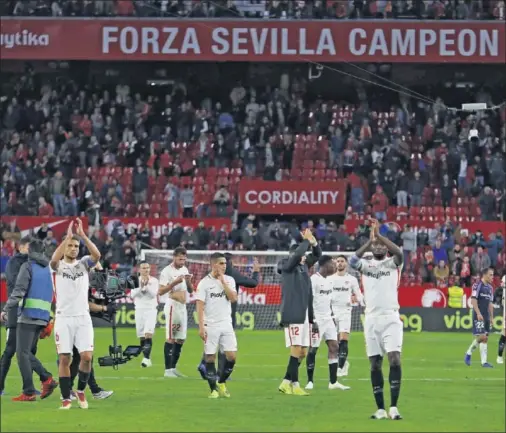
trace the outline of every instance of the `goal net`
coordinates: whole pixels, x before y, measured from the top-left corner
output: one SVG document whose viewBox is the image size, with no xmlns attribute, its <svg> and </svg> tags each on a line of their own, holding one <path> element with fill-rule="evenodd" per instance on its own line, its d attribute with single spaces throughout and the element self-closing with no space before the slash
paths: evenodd
<svg viewBox="0 0 506 433">
<path fill-rule="evenodd" d="M 236 323 L 238 329 L 259 330 L 280 329 L 280 315 L 279 311 L 281 302 L 280 276 L 277 272 L 277 264 L 283 258 L 288 256 L 288 252 L 268 251 L 226 251 L 232 254 L 232 262 L 234 267 L 245 276 L 252 276 L 253 261 L 256 257 L 260 265 L 260 279 L 257 287 L 253 289 L 239 287 Z M 210 270 L 210 255 L 216 251 L 198 250 L 187 250 L 187 266 L 189 271 L 193 276 L 193 281 L 196 288 L 198 283 Z M 163 268 L 170 264 L 173 258 L 173 250 L 142 249 L 141 254 L 141 260 L 148 262 L 151 266 L 151 275 L 158 278 Z M 352 312 L 352 331 L 363 331 L 361 319 L 362 308 L 356 304 Z M 197 319 L 194 300 L 192 296 L 188 305 L 188 327 L 197 327 Z M 353 252 L 325 252 L 325 254 L 335 257 L 339 255 L 351 256 Z M 349 267 L 348 272 L 358 278 L 358 273 Z M 317 264 L 310 271 L 310 273 L 317 272 Z"/>
</svg>

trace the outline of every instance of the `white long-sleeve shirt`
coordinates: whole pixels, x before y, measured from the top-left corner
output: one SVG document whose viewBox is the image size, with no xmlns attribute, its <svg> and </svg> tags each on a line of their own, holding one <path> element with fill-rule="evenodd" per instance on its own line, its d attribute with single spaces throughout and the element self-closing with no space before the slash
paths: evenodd
<svg viewBox="0 0 506 433">
<path fill-rule="evenodd" d="M 159 287 L 159 282 L 157 278 L 150 276 L 146 285 L 141 284 L 143 279 L 139 278 L 139 282 L 140 286 L 132 290 L 130 296 L 133 300 L 136 309 L 147 309 L 156 308 L 158 304 L 157 296 Z"/>
</svg>

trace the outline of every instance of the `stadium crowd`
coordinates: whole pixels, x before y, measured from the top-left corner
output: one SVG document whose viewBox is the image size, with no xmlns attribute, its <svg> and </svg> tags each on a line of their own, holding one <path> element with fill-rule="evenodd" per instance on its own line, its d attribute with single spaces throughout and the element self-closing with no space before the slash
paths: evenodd
<svg viewBox="0 0 506 433">
<path fill-rule="evenodd" d="M 199 18 L 211 17 L 222 18 L 236 17 L 259 18 L 304 19 L 369 19 L 373 18 L 428 19 L 492 19 L 505 20 L 505 5 L 503 0 L 433 0 L 429 1 L 413 0 L 409 1 L 401 0 L 388 1 L 384 0 L 240 0 L 86 0 L 11 0 L 1 2 L 2 15 L 11 14 L 15 16 L 78 16 L 97 17 L 118 16 Z"/>
<path fill-rule="evenodd" d="M 293 179 L 348 181 L 348 203 L 345 221 L 319 221 L 311 226 L 327 251 L 354 251 L 368 236 L 367 223 L 352 233 L 345 227 L 347 219 L 364 219 L 370 215 L 385 223 L 400 215 L 416 219 L 422 214 L 428 218 L 424 228 L 383 224 L 383 232 L 402 247 L 406 255 L 405 277 L 424 282 L 448 281 L 451 277 L 466 281 L 488 262 L 504 272 L 504 240 L 501 232 L 484 239 L 479 233 L 463 233 L 461 221 L 506 221 L 506 106 L 465 117 L 445 106 L 443 93 L 430 104 L 400 94 L 395 103 L 356 84 L 354 103 L 309 98 L 307 78 L 298 73 L 281 75 L 279 87 L 249 86 L 237 81 L 217 97 L 189 98 L 191 82 L 178 81 L 168 94 L 156 89 L 138 92 L 122 81 L 114 87 L 82 85 L 65 75 L 52 80 L 41 80 L 28 66 L 26 72 L 3 84 L 4 96 L 0 101 L 1 173 L 0 214 L 15 216 L 86 216 L 93 240 L 99 245 L 107 262 L 131 269 L 143 244 L 170 249 L 182 244 L 191 249 L 266 249 L 285 250 L 299 236 L 299 222 L 269 222 L 251 216 L 232 228 L 200 226 L 194 230 L 177 224 L 169 234 L 153 240 L 149 225 L 135 233 L 119 227 L 107 233 L 102 223 L 102 216 L 181 217 L 236 217 L 238 184 L 242 177 L 275 181 Z M 504 2 L 477 1 L 441 2 L 318 2 L 256 2 L 118 1 L 19 1 L 1 3 L 14 15 L 124 15 L 121 10 L 127 3 L 131 14 L 167 12 L 184 15 L 197 9 L 212 17 L 225 13 L 227 7 L 249 16 L 246 6 L 259 7 L 259 17 L 267 7 L 271 16 L 325 16 L 328 7 L 346 8 L 343 17 L 379 16 L 386 11 L 397 16 L 410 5 L 420 17 L 432 7 L 442 6 L 448 18 L 477 18 L 504 17 Z M 469 93 L 469 98 L 493 106 L 497 95 L 485 87 Z M 8 253 L 13 246 L 8 240 L 17 228 L 2 224 L 3 251 Z M 50 252 L 57 241 L 47 226 L 39 231 Z"/>
</svg>

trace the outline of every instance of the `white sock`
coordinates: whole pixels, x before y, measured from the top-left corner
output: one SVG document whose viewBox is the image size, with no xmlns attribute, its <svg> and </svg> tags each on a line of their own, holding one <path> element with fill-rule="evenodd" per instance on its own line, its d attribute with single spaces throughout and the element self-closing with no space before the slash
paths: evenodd
<svg viewBox="0 0 506 433">
<path fill-rule="evenodd" d="M 487 363 L 488 345 L 486 342 L 485 343 L 481 343 L 479 344 L 480 348 L 480 353 L 481 363 L 482 365 L 486 363 Z"/>
<path fill-rule="evenodd" d="M 466 353 L 467 355 L 471 355 L 478 346 L 478 344 L 477 340 L 473 340 L 473 341 L 469 347 Z"/>
<path fill-rule="evenodd" d="M 300 386 L 299 382 L 293 382 L 292 385 L 294 387 L 299 387 Z"/>
<path fill-rule="evenodd" d="M 283 379 L 282 384 L 284 385 L 291 384 L 291 381 L 287 380 L 288 379 Z"/>
</svg>

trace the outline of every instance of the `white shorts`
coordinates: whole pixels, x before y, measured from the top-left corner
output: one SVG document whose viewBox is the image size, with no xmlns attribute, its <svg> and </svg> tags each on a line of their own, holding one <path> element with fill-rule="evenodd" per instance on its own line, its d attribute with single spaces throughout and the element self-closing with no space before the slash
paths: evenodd
<svg viewBox="0 0 506 433">
<path fill-rule="evenodd" d="M 56 316 L 54 324 L 54 331 L 56 346 L 58 354 L 72 354 L 74 345 L 76 347 L 79 353 L 93 351 L 94 345 L 94 331 L 90 314 L 86 315 L 68 317 L 62 316 Z"/>
<path fill-rule="evenodd" d="M 166 339 L 186 340 L 187 335 L 187 309 L 185 304 L 175 305 L 171 303 L 166 303 L 164 309 L 165 316 L 166 320 Z"/>
<path fill-rule="evenodd" d="M 310 334 L 311 328 L 308 319 L 302 324 L 293 324 L 289 325 L 284 329 L 285 335 L 285 341 L 286 347 L 296 346 L 309 347 L 310 343 Z"/>
<path fill-rule="evenodd" d="M 318 321 L 318 332 L 311 332 L 311 347 L 318 348 L 322 340 L 325 341 L 331 341 L 329 340 L 338 341 L 337 335 L 337 331 L 333 319 L 328 320 L 324 321 L 320 324 Z"/>
<path fill-rule="evenodd" d="M 352 314 L 351 310 L 335 310 L 334 315 L 335 324 L 338 333 L 345 333 L 349 334 L 351 331 L 351 322 Z"/>
<path fill-rule="evenodd" d="M 138 338 L 143 338 L 147 334 L 154 334 L 156 326 L 157 320 L 157 314 L 158 312 L 156 308 L 150 308 L 148 309 L 144 308 L 142 309 L 136 309 L 135 314 L 136 332 Z"/>
<path fill-rule="evenodd" d="M 205 325 L 205 330 L 204 351 L 206 355 L 215 355 L 219 349 L 222 352 L 237 352 L 237 339 L 231 322 L 224 322 L 222 323 Z"/>
<path fill-rule="evenodd" d="M 367 356 L 369 357 L 378 355 L 383 356 L 387 353 L 392 352 L 402 352 L 403 336 L 403 323 L 398 313 L 378 316 L 365 316 L 364 327 L 364 331 Z"/>
</svg>

